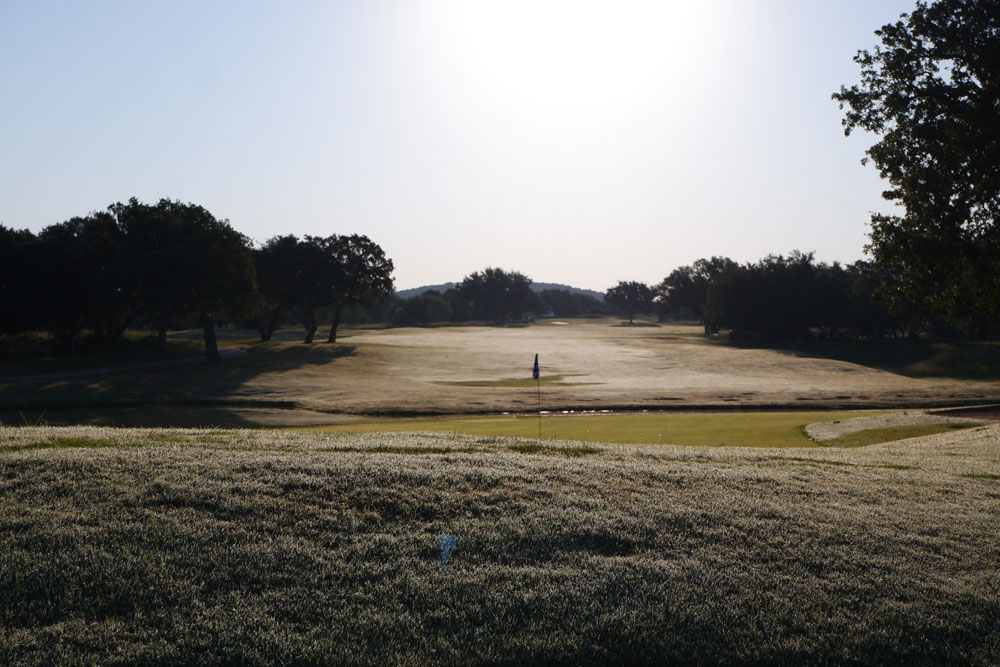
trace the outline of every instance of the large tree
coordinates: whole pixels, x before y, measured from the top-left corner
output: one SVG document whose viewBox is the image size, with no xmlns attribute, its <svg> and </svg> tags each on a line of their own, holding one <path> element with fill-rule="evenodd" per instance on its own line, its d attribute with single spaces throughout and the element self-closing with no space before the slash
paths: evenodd
<svg viewBox="0 0 1000 667">
<path fill-rule="evenodd" d="M 628 317 L 629 324 L 633 324 L 634 317 L 639 314 L 646 313 L 651 310 L 653 298 L 653 290 L 646 284 L 634 281 L 619 281 L 617 285 L 608 289 L 605 295 L 605 302 L 621 315 Z"/>
<path fill-rule="evenodd" d="M 705 310 L 705 321 L 712 327 L 731 329 L 734 338 L 747 338 L 771 341 L 809 338 L 811 327 L 825 325 L 825 313 L 836 308 L 836 304 L 827 301 L 829 294 L 819 276 L 830 268 L 813 264 L 813 254 L 794 251 L 788 257 L 771 255 L 755 263 L 732 267 L 718 276 L 709 289 Z"/>
<path fill-rule="evenodd" d="M 725 257 L 714 256 L 709 259 L 698 259 L 693 264 L 676 268 L 659 284 L 654 288 L 655 296 L 662 317 L 666 312 L 675 308 L 688 308 L 698 319 L 703 321 L 704 310 L 709 288 L 714 280 L 725 271 L 736 266 L 734 261 Z M 710 328 L 706 324 L 704 333 L 709 333 Z"/>
<path fill-rule="evenodd" d="M 293 235 L 271 237 L 261 248 L 254 250 L 254 257 L 258 283 L 261 296 L 260 311 L 255 318 L 262 343 L 271 340 L 282 310 L 298 302 L 301 296 L 302 282 L 301 258 L 303 253 L 303 242 Z"/>
<path fill-rule="evenodd" d="M 138 292 L 148 307 L 160 331 L 161 344 L 165 343 L 166 323 L 169 317 L 191 313 L 197 314 L 202 325 L 207 359 L 211 362 L 221 361 L 215 335 L 215 322 L 223 314 L 235 315 L 248 309 L 255 296 L 255 272 L 251 244 L 248 238 L 232 228 L 227 220 L 219 220 L 202 206 L 164 199 L 153 205 L 145 204 L 134 198 L 125 204 L 118 203 L 110 207 L 124 229 L 128 253 L 126 270 L 138 284 Z"/>
<path fill-rule="evenodd" d="M 499 325 L 505 324 L 509 319 L 519 320 L 532 306 L 537 305 L 537 298 L 531 289 L 532 279 L 516 271 L 508 271 L 498 268 L 488 267 L 480 272 L 475 272 L 465 277 L 455 290 L 460 299 L 470 305 L 475 317 L 492 321 Z"/>
<path fill-rule="evenodd" d="M 106 210 L 45 227 L 39 234 L 33 261 L 44 268 L 32 281 L 44 306 L 44 317 L 40 324 L 62 338 L 72 339 L 90 325 L 98 342 L 114 342 L 143 309 L 130 276 L 121 269 L 124 255 L 124 235 L 114 216 Z"/>
<path fill-rule="evenodd" d="M 169 215 L 166 205 L 144 203 L 134 197 L 124 203 L 118 202 L 108 207 L 125 236 L 124 249 L 118 270 L 133 283 L 146 310 L 145 316 L 157 331 L 159 350 L 166 353 L 168 321 L 172 318 L 185 315 L 188 306 L 187 267 L 191 258 L 189 251 L 192 245 L 178 219 Z"/>
<path fill-rule="evenodd" d="M 350 307 L 375 307 L 393 295 L 394 287 L 391 275 L 394 268 L 393 263 L 385 254 L 381 247 L 366 236 L 354 234 L 350 235 L 333 235 L 323 240 L 322 245 L 328 257 L 330 270 L 329 299 L 333 312 L 332 322 L 327 342 L 336 342 L 337 331 L 344 309 Z"/>
<path fill-rule="evenodd" d="M 881 137 L 866 153 L 890 186 L 883 197 L 902 206 L 901 215 L 873 214 L 869 248 L 877 262 L 890 268 L 899 281 L 884 288 L 886 295 L 897 302 L 908 299 L 961 326 L 980 329 L 996 319 L 1000 305 L 1000 137 L 1000 0 L 942 0 L 932 4 L 918 1 L 915 10 L 875 32 L 881 42 L 872 51 L 860 50 L 854 60 L 861 66 L 861 84 L 842 88 L 832 97 L 847 109 L 843 123 L 847 134 L 859 128 Z"/>
</svg>

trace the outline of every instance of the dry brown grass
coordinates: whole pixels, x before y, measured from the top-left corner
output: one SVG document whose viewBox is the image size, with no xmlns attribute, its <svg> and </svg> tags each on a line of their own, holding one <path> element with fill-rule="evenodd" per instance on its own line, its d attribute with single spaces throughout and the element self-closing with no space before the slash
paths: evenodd
<svg viewBox="0 0 1000 667">
<path fill-rule="evenodd" d="M 432 434 L 333 435 L 267 431 L 2 428 L 0 437 L 0 663 L 394 663 L 398 664 L 686 662 L 737 663 L 995 664 L 1000 658 L 1000 425 L 852 450 L 601 446 L 555 442 L 536 449 L 531 441 Z M 447 567 L 439 568 L 439 536 L 458 538 Z"/>
<path fill-rule="evenodd" d="M 534 354 L 539 353 L 544 375 L 572 377 L 570 382 L 542 387 L 542 407 L 553 409 L 661 408 L 790 406 L 800 408 L 910 407 L 984 401 L 997 395 L 1000 383 L 906 377 L 843 361 L 807 357 L 781 350 L 735 348 L 706 341 L 696 326 L 616 327 L 611 320 L 576 320 L 558 327 L 546 322 L 518 328 L 464 327 L 345 332 L 342 346 L 277 342 L 251 348 L 249 356 L 214 366 L 167 367 L 89 377 L 0 383 L 0 420 L 19 424 L 18 407 L 34 418 L 44 409 L 48 419 L 135 424 L 303 425 L 353 420 L 358 415 L 462 414 L 531 411 L 537 406 L 534 387 L 502 386 L 508 378 L 529 378 Z"/>
</svg>

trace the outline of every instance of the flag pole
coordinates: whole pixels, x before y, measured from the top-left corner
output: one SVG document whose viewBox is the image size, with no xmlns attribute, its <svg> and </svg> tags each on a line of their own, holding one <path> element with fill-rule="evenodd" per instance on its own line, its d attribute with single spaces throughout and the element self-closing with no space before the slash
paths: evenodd
<svg viewBox="0 0 1000 667">
<path fill-rule="evenodd" d="M 538 418 L 538 439 L 541 440 L 541 420 L 540 397 L 540 371 L 538 358 L 538 354 L 536 353 L 532 372 L 532 376 L 536 381 L 537 410 Z"/>
<path fill-rule="evenodd" d="M 538 420 L 538 439 L 541 440 L 541 421 L 540 398 L 540 380 L 536 379 L 537 400 Z"/>
</svg>

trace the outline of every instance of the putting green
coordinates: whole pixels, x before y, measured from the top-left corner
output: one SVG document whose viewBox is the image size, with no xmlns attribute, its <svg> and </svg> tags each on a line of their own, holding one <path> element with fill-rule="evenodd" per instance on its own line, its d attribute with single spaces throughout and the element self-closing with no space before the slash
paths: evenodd
<svg viewBox="0 0 1000 667">
<path fill-rule="evenodd" d="M 487 387 L 522 388 L 531 388 L 536 386 L 536 381 L 529 377 L 525 378 L 505 378 L 497 380 L 447 381 L 435 381 L 431 383 L 446 386 Z M 563 386 L 581 386 L 603 384 L 596 382 L 567 382 L 563 380 L 568 377 L 578 377 L 580 374 L 558 374 L 560 375 L 541 376 L 538 382 L 542 385 Z"/>
<path fill-rule="evenodd" d="M 819 445 L 804 435 L 802 427 L 810 423 L 881 414 L 877 411 L 799 412 L 666 413 L 583 415 L 545 414 L 541 420 L 541 438 L 591 442 L 720 446 L 784 447 L 814 447 Z M 534 415 L 462 418 L 402 420 L 309 427 L 300 430 L 335 432 L 443 432 L 490 436 L 508 436 L 538 439 L 539 429 L 538 417 Z"/>
</svg>

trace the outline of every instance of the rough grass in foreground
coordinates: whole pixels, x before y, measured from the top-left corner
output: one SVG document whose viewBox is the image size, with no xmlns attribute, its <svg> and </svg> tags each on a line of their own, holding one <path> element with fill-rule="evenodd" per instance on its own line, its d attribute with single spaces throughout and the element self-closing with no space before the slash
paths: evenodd
<svg viewBox="0 0 1000 667">
<path fill-rule="evenodd" d="M 1 428 L 0 437 L 0 664 L 275 663 L 316 664 L 731 663 L 996 664 L 1000 658 L 1000 487 L 1000 425 L 861 449 L 777 450 L 602 446 L 449 435 L 370 434 L 362 436 L 264 431 Z M 440 568 L 439 536 L 458 539 L 445 568 Z M 78 447 L 20 448 L 36 442 L 85 443 Z M 563 456 L 554 450 L 585 449 L 587 456 Z"/>
</svg>

